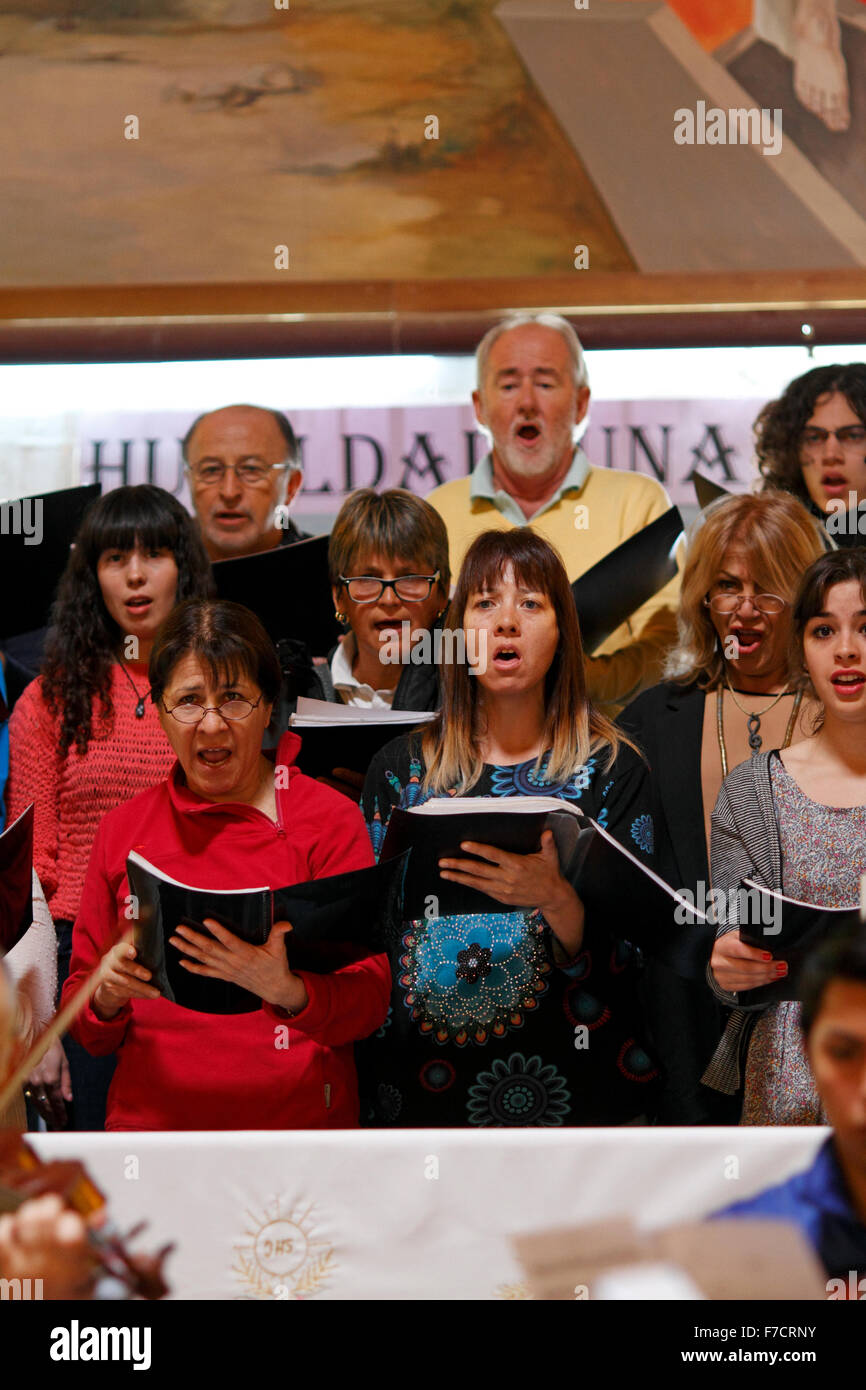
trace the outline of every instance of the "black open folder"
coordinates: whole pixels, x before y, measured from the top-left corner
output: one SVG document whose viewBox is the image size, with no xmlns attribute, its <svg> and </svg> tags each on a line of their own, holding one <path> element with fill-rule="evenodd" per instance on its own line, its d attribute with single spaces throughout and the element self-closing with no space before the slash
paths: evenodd
<svg viewBox="0 0 866 1390">
<path fill-rule="evenodd" d="M 572 584 L 584 648 L 590 654 L 663 587 L 677 572 L 675 547 L 683 529 L 682 517 L 675 506 L 618 546 Z"/>
<path fill-rule="evenodd" d="M 571 882 L 585 906 L 590 929 L 600 928 L 612 938 L 628 940 L 648 953 L 658 956 L 685 978 L 703 978 L 716 933 L 701 908 L 674 890 L 588 815 L 568 803 L 549 797 L 440 799 L 406 811 L 397 807 L 391 814 L 381 858 L 412 848 L 405 880 L 403 919 L 416 921 L 428 914 L 432 899 L 433 916 L 444 916 L 509 911 L 499 900 L 440 877 L 438 863 L 441 858 L 472 858 L 459 845 L 467 840 L 520 854 L 537 853 L 544 828 L 554 831 L 562 874 Z M 424 810 L 436 806 L 435 814 Z"/>
<path fill-rule="evenodd" d="M 32 803 L 0 835 L 0 955 L 10 951 L 20 940 L 33 922 L 32 896 L 33 840 L 34 807 Z"/>
<path fill-rule="evenodd" d="M 742 942 L 771 953 L 773 958 L 788 963 L 788 974 L 780 980 L 739 994 L 741 1003 L 747 1006 L 799 1000 L 802 970 L 808 956 L 821 944 L 832 937 L 866 932 L 866 926 L 861 925 L 859 910 L 806 904 L 746 880 L 739 891 L 741 895 L 738 916 L 746 916 L 748 920 L 740 922 L 739 933 Z"/>
<path fill-rule="evenodd" d="M 568 803 L 545 797 L 471 798 L 437 798 L 412 809 L 395 808 L 390 815 L 380 863 L 411 850 L 404 886 L 403 918 L 414 921 L 426 915 L 432 897 L 435 901 L 434 917 L 508 910 L 490 896 L 440 877 L 439 859 L 474 857 L 459 847 L 467 840 L 521 855 L 539 851 L 542 831 L 549 827 L 554 833 L 561 864 L 568 864 L 574 858 L 585 817 Z"/>
<path fill-rule="evenodd" d="M 127 876 L 136 911 L 134 937 L 139 961 L 152 971 L 152 982 L 167 1000 L 194 1011 L 218 1014 L 249 1013 L 261 1007 L 261 999 L 235 984 L 190 973 L 179 964 L 184 955 L 168 942 L 180 923 L 209 935 L 202 919 L 211 917 L 254 946 L 266 941 L 274 921 L 290 921 L 294 930 L 285 937 L 290 968 L 325 974 L 353 961 L 390 949 L 399 933 L 399 905 L 406 862 L 405 857 L 383 864 L 273 890 L 267 887 L 221 891 L 194 888 L 171 878 L 134 851 L 127 859 Z"/>
<path fill-rule="evenodd" d="M 245 605 L 257 615 L 275 644 L 286 638 L 305 644 L 312 656 L 326 656 L 337 641 L 342 631 L 335 618 L 328 571 L 328 535 L 321 535 L 253 555 L 219 561 L 212 566 L 219 598 Z"/>
<path fill-rule="evenodd" d="M 14 521 L 17 506 L 22 505 L 22 519 L 37 520 L 36 503 L 41 504 L 41 540 L 37 543 L 23 534 L 5 534 L 0 537 L 0 591 L 5 597 L 0 629 L 3 639 L 40 629 L 47 624 L 59 581 L 68 561 L 70 548 L 87 509 L 101 494 L 101 485 L 91 484 L 4 503 Z"/>
<path fill-rule="evenodd" d="M 386 744 L 436 717 L 430 712 L 381 710 L 360 708 L 300 697 L 297 702 L 297 710 L 289 719 L 290 728 L 301 736 L 301 746 L 295 764 L 310 777 L 331 776 L 335 769 L 348 769 L 365 777 L 373 758 Z"/>
<path fill-rule="evenodd" d="M 715 938 L 715 929 L 703 911 L 689 898 L 677 892 L 595 821 L 587 817 L 593 832 L 581 845 L 577 862 L 573 864 L 568 876 L 586 909 L 587 921 L 606 925 L 610 935 L 630 941 L 648 954 L 658 957 L 684 978 L 703 980 Z"/>
</svg>

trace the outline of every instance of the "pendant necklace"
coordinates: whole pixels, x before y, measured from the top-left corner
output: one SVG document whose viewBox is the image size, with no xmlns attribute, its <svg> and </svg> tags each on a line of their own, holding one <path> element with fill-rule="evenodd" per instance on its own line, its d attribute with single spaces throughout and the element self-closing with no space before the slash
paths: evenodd
<svg viewBox="0 0 866 1390">
<path fill-rule="evenodd" d="M 137 702 L 134 713 L 137 719 L 143 719 L 145 716 L 145 703 L 147 692 L 140 694 L 131 676 L 122 661 L 120 666 L 131 686 L 137 698 Z"/>
<path fill-rule="evenodd" d="M 735 704 L 740 711 L 747 716 L 748 740 L 753 757 L 761 750 L 762 742 L 760 734 L 761 720 L 783 697 L 791 692 L 785 689 L 771 699 L 770 703 L 758 712 L 749 711 L 740 702 L 731 686 L 725 670 L 724 679 Z M 723 779 L 728 776 L 728 766 L 723 724 L 723 707 L 724 689 L 719 685 L 716 695 L 717 733 L 721 760 Z M 802 700 L 802 691 L 797 691 L 790 716 L 787 724 L 782 749 L 789 746 Z"/>
</svg>

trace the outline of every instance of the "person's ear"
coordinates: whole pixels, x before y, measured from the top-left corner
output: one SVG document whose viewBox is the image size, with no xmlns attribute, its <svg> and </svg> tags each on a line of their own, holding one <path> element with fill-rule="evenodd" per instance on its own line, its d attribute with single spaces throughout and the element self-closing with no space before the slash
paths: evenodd
<svg viewBox="0 0 866 1390">
<path fill-rule="evenodd" d="M 482 395 L 479 389 L 475 389 L 472 393 L 472 401 L 476 419 L 481 426 L 487 427 L 486 411 L 484 407 Z"/>
<path fill-rule="evenodd" d="M 577 403 L 575 417 L 575 424 L 580 423 L 584 418 L 589 407 L 591 392 L 589 386 L 583 386 L 577 389 Z"/>
<path fill-rule="evenodd" d="M 290 505 L 301 487 L 303 480 L 303 472 L 297 468 L 289 472 L 286 489 L 285 501 L 285 505 Z"/>
<path fill-rule="evenodd" d="M 348 624 L 348 619 L 346 613 L 341 609 L 341 605 L 344 601 L 343 594 L 343 586 L 332 585 L 331 590 L 337 621 L 344 625 Z"/>
</svg>

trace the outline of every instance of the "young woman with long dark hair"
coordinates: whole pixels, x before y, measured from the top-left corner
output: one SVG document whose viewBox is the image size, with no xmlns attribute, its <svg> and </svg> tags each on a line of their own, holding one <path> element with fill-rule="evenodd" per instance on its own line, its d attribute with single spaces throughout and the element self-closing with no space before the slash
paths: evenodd
<svg viewBox="0 0 866 1390">
<path fill-rule="evenodd" d="M 391 967 L 394 978 L 391 1015 L 385 1027 L 360 1051 L 369 1120 L 377 1124 L 459 1126 L 619 1124 L 653 1113 L 656 1068 L 643 1043 L 634 989 L 635 959 L 612 923 L 585 920 L 584 905 L 561 870 L 551 832 L 547 831 L 537 854 L 517 855 L 466 842 L 463 849 L 482 858 L 440 860 L 442 877 L 479 889 L 502 904 L 500 912 L 407 921 Z M 641 800 L 646 786 L 645 768 L 634 748 L 588 700 L 577 614 L 564 566 L 553 547 L 526 527 L 480 534 L 467 552 L 444 627 L 483 658 L 474 668 L 457 660 L 442 664 L 442 712 L 425 730 L 393 741 L 372 761 L 362 801 L 374 846 L 379 850 L 392 809 L 448 796 L 507 797 L 541 794 L 573 803 L 626 839 L 632 852 L 652 863 L 652 822 Z"/>
<path fill-rule="evenodd" d="M 8 814 L 12 820 L 31 802 L 35 803 L 34 865 L 57 931 L 61 985 L 68 969 L 72 927 L 97 826 L 104 813 L 165 777 L 175 759 L 148 696 L 147 664 L 156 631 L 180 599 L 209 596 L 212 590 L 210 567 L 195 522 L 176 499 L 159 487 L 145 484 L 116 488 L 93 503 L 82 523 L 57 592 L 42 675 L 28 686 L 18 700 L 10 721 L 10 771 L 7 793 Z M 61 1083 L 59 1050 L 35 1080 L 48 1090 L 62 1086 L 67 1099 L 75 1094 L 75 1125 L 79 1128 L 101 1128 L 110 1065 L 96 1063 L 108 1077 L 95 1083 L 94 1106 L 89 1108 L 87 1075 L 92 1073 L 94 1062 L 70 1043 L 67 1050 L 73 1062 L 72 1091 L 65 1075 Z"/>
<path fill-rule="evenodd" d="M 727 894 L 748 878 L 803 902 L 854 909 L 859 904 L 861 876 L 866 872 L 866 550 L 853 548 L 821 556 L 804 574 L 793 614 L 793 671 L 818 707 L 810 736 L 785 748 L 761 753 L 734 769 L 723 783 L 712 818 L 711 866 L 714 886 Z M 712 982 L 722 1001 L 735 1007 L 705 1081 L 729 1093 L 744 1083 L 743 1125 L 823 1123 L 820 1101 L 803 1047 L 799 1003 L 785 1002 L 767 1007 L 750 1003 L 750 992 L 787 974 L 787 963 L 741 941 L 735 920 L 720 925 L 711 963 Z"/>
</svg>

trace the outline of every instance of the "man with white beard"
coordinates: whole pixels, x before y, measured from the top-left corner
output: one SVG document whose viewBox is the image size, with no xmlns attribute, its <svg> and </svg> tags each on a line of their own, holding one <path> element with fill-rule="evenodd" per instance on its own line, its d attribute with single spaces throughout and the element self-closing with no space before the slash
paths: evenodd
<svg viewBox="0 0 866 1390">
<path fill-rule="evenodd" d="M 456 575 L 469 544 L 482 531 L 528 525 L 557 547 L 572 583 L 619 545 L 667 511 L 672 504 L 660 483 L 646 475 L 592 466 L 575 439 L 576 428 L 588 412 L 590 393 L 581 342 L 568 322 L 556 315 L 519 315 L 495 326 L 483 338 L 476 353 L 478 374 L 473 400 L 477 420 L 491 435 L 492 447 L 469 476 L 443 484 L 426 498 L 443 516 L 448 531 L 452 574 Z M 598 647 L 586 663 L 590 696 L 606 706 L 620 706 L 659 679 L 665 651 L 675 641 L 679 580 L 677 575 Z"/>
</svg>

